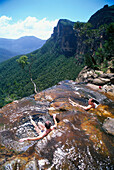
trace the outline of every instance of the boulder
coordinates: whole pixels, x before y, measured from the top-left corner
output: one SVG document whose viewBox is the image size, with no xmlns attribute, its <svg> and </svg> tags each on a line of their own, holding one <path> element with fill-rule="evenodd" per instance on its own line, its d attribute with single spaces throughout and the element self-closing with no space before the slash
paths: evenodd
<svg viewBox="0 0 114 170">
<path fill-rule="evenodd" d="M 114 85 L 114 77 L 111 77 L 110 81 L 112 85 L 113 83 Z"/>
<path fill-rule="evenodd" d="M 100 77 L 103 78 L 109 78 L 108 74 L 101 74 Z"/>
<path fill-rule="evenodd" d="M 108 74 L 104 73 L 100 75 L 100 77 L 105 78 L 109 78 L 110 79 L 114 77 L 114 74 L 112 73 L 106 73 Z"/>
<path fill-rule="evenodd" d="M 95 70 L 95 73 L 99 75 L 103 75 L 103 71 L 97 70 Z"/>
<path fill-rule="evenodd" d="M 86 66 L 85 66 L 79 74 L 77 78 L 76 77 L 76 82 L 78 83 L 83 82 L 88 83 L 92 83 L 99 86 L 102 86 L 106 84 L 114 84 L 114 73 L 103 73 L 103 71 L 98 70 L 94 70 Z"/>
<path fill-rule="evenodd" d="M 95 71 L 89 68 L 90 67 L 85 66 L 82 71 L 81 71 L 76 79 L 76 81 L 77 83 L 82 82 L 87 82 L 89 78 L 90 79 L 93 79 L 95 74 L 95 78 L 97 75 L 93 72 Z"/>
<path fill-rule="evenodd" d="M 106 133 L 113 135 L 114 135 L 114 118 L 107 117 L 109 118 L 105 119 L 104 123 L 103 124 L 103 129 L 104 129 Z"/>
<path fill-rule="evenodd" d="M 93 80 L 93 84 L 100 85 L 104 85 L 110 82 L 110 79 L 98 78 L 97 78 Z"/>
</svg>

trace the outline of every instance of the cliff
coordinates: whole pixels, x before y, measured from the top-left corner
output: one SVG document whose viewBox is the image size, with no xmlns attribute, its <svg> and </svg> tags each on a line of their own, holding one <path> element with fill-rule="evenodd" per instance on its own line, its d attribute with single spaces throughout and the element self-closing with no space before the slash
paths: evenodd
<svg viewBox="0 0 114 170">
<path fill-rule="evenodd" d="M 106 39 L 106 33 L 104 28 L 100 30 L 99 28 L 102 25 L 108 25 L 113 22 L 114 22 L 113 11 L 114 13 L 114 6 L 108 7 L 110 6 L 105 5 L 104 7 L 91 16 L 87 23 L 93 24 L 91 28 L 86 28 L 82 30 L 81 34 L 80 35 L 80 31 L 82 28 L 80 28 L 80 30 L 78 28 L 74 29 L 74 27 L 75 23 L 71 21 L 64 19 L 59 20 L 57 27 L 54 28 L 54 31 L 51 37 L 51 40 L 57 45 L 55 46 L 60 48 L 60 53 L 65 55 L 66 56 L 71 56 L 75 55 L 78 58 L 86 53 L 93 53 L 99 46 L 100 48 L 100 43 L 104 44 L 103 43 Z M 91 34 L 89 33 L 90 34 L 87 33 L 91 31 Z M 99 34 L 98 36 L 98 32 L 102 32 Z M 102 40 L 101 37 L 101 36 L 103 36 Z M 82 23 L 82 24 L 86 24 L 86 23 Z M 96 32 L 95 34 L 95 30 L 96 28 Z M 79 23 L 81 23 L 80 21 Z M 98 28 L 99 30 L 97 30 Z M 85 34 L 84 32 L 85 30 Z"/>
<path fill-rule="evenodd" d="M 77 40 L 74 30 L 73 31 L 74 22 L 68 21 L 70 20 L 63 19 L 59 20 L 59 21 L 57 25 L 58 26 L 54 28 L 54 32 L 52 36 L 53 39 L 55 43 L 57 43 L 61 50 L 61 53 L 65 54 L 67 56 L 73 56 L 75 54 L 76 50 L 76 40 Z"/>
<path fill-rule="evenodd" d="M 88 22 L 92 24 L 94 28 L 98 28 L 100 25 L 107 24 L 107 25 L 113 22 L 114 22 L 114 5 L 112 6 L 105 5 L 102 9 L 98 10 L 96 13 L 92 15 L 88 21 Z"/>
</svg>

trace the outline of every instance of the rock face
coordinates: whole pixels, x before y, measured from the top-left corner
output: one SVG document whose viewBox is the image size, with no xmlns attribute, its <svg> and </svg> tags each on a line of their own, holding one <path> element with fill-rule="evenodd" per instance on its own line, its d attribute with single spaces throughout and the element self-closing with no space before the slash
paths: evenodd
<svg viewBox="0 0 114 170">
<path fill-rule="evenodd" d="M 60 20 L 59 21 L 57 25 L 58 26 L 54 28 L 54 32 L 52 36 L 54 38 L 55 42 L 57 42 L 61 49 L 61 52 L 64 53 L 64 54 L 69 56 L 70 55 L 74 55 L 76 51 L 76 38 L 74 30 L 73 31 L 74 22 L 69 21 L 69 20 L 62 19 Z"/>
<path fill-rule="evenodd" d="M 110 84 L 108 83 L 113 84 L 114 74 L 114 73 L 103 73 L 103 71 L 95 70 L 92 69 L 86 66 L 85 66 L 82 71 L 81 71 L 76 79 L 76 82 L 83 82 L 88 83 L 86 82 L 92 83 L 97 85 L 101 85 Z"/>
<path fill-rule="evenodd" d="M 102 122 L 108 117 L 113 118 L 112 109 L 113 111 L 112 101 L 98 91 L 91 90 L 85 85 L 78 85 L 72 81 L 64 81 L 53 87 L 41 92 L 34 96 L 27 97 L 9 104 L 0 109 L 0 169 L 22 169 L 26 170 L 31 169 L 74 169 L 107 169 L 105 168 L 112 169 L 114 163 L 113 160 L 113 136 L 109 136 L 106 132 L 102 130 Z M 30 137 L 36 136 L 38 135 L 31 124 L 28 115 L 31 115 L 33 119 L 36 123 L 39 121 L 45 123 L 46 120 L 50 120 L 53 125 L 53 119 L 50 115 L 57 114 L 57 118 L 58 124 L 57 128 L 41 140 L 37 141 L 27 141 L 22 143 L 18 143 L 20 138 L 29 136 Z M 97 99 L 100 103 L 96 113 L 96 109 L 91 109 L 89 112 L 85 111 L 81 108 L 74 106 L 69 103 L 69 98 L 78 103 L 82 105 L 87 105 L 89 98 L 93 98 Z M 110 104 L 110 108 L 105 105 Z"/>
<path fill-rule="evenodd" d="M 104 122 L 103 124 L 103 128 L 106 132 L 107 133 L 113 135 L 114 135 L 114 118 L 112 118 L 108 117 Z"/>
<path fill-rule="evenodd" d="M 104 24 L 104 23 L 108 25 L 109 24 L 112 22 L 114 22 L 113 12 L 114 8 L 114 5 L 110 7 L 107 5 L 105 5 L 102 9 L 98 10 L 94 15 L 92 15 L 88 22 L 90 22 L 93 26 L 94 28 L 98 28 L 99 26 Z M 106 17 L 107 15 L 107 19 Z"/>
<path fill-rule="evenodd" d="M 78 30 L 74 30 L 73 28 L 74 26 L 74 22 L 70 21 L 66 19 L 60 19 L 57 25 L 58 26 L 54 28 L 54 31 L 51 37 L 52 40 L 53 38 L 56 47 L 58 48 L 59 46 L 60 50 L 59 52 L 67 56 L 73 56 L 75 53 L 77 59 L 78 58 L 80 57 L 80 55 L 85 54 L 89 51 L 90 53 L 90 47 L 88 47 L 87 43 L 83 43 L 85 39 L 83 35 L 82 36 L 78 34 Z M 114 22 L 113 14 L 114 8 L 114 6 L 110 6 L 112 7 L 105 6 L 105 7 L 101 9 L 91 16 L 91 18 L 87 21 L 93 25 L 93 28 L 97 28 L 102 25 L 105 24 L 109 24 L 113 22 Z M 102 40 L 100 39 L 93 43 L 94 49 L 96 49 L 100 46 L 98 45 L 97 44 Z"/>
<path fill-rule="evenodd" d="M 102 89 L 106 92 L 110 92 L 114 93 L 114 85 L 113 81 L 114 77 L 114 73 L 106 73 L 108 74 L 101 72 L 103 71 L 95 70 L 94 70 L 86 66 L 85 66 L 83 70 L 81 71 L 76 79 L 76 82 L 79 83 L 81 82 L 95 84 L 93 85 L 101 86 Z"/>
</svg>

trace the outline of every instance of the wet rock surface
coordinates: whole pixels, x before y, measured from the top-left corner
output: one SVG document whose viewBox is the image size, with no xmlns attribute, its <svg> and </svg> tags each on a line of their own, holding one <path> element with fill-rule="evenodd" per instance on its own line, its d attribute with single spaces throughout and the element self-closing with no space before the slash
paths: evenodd
<svg viewBox="0 0 114 170">
<path fill-rule="evenodd" d="M 113 135 L 114 135 L 114 118 L 107 117 L 109 118 L 105 119 L 104 123 L 103 124 L 103 128 L 106 132 L 107 133 Z"/>
<path fill-rule="evenodd" d="M 114 161 L 113 157 L 114 153 L 114 138 L 113 134 L 109 135 L 103 128 L 105 127 L 105 122 L 107 118 L 113 119 L 114 117 L 113 112 L 114 114 L 113 100 L 109 98 L 102 93 L 98 90 L 93 90 L 86 85 L 79 85 L 72 81 L 64 81 L 53 87 L 41 92 L 36 95 L 25 98 L 7 105 L 0 109 L 0 169 L 20 169 L 24 170 L 31 169 L 73 169 L 113 169 Z M 40 121 L 44 123 L 46 120 L 50 120 L 54 124 L 51 114 L 52 115 L 56 113 L 57 117 L 58 124 L 57 128 L 41 140 L 37 141 L 28 141 L 21 143 L 19 141 L 20 138 L 37 136 L 38 135 L 31 124 L 29 118 L 30 114 L 36 123 Z M 75 102 L 87 106 L 89 98 L 94 98 L 99 101 L 99 105 L 96 109 L 92 109 L 87 112 L 81 108 L 73 106 L 69 103 L 69 97 Z"/>
</svg>

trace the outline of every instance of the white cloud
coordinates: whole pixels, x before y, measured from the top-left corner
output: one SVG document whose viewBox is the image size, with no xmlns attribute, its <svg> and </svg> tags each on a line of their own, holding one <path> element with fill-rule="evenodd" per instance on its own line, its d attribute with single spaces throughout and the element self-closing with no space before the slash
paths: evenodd
<svg viewBox="0 0 114 170">
<path fill-rule="evenodd" d="M 0 19 L 0 26 L 4 26 L 7 25 L 10 20 L 12 20 L 12 18 L 10 17 L 5 16 L 1 16 Z"/>
<path fill-rule="evenodd" d="M 31 17 L 29 16 L 24 20 L 20 20 L 15 23 L 11 22 L 13 21 L 11 17 L 3 16 L 1 16 L 0 19 L 0 38 L 9 38 L 13 39 L 22 37 L 23 36 L 35 36 L 42 39 L 46 39 L 50 38 L 50 37 L 53 32 L 53 28 L 57 25 L 58 19 L 51 21 L 50 21 L 45 18 L 41 19 L 43 20 L 39 20 L 35 17 Z"/>
</svg>

